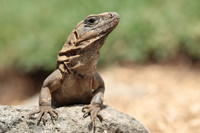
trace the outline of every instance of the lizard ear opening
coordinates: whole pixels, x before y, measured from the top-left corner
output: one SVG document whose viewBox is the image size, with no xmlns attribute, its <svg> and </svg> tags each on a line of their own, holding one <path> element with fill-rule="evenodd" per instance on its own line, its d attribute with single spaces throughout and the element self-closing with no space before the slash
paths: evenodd
<svg viewBox="0 0 200 133">
<path fill-rule="evenodd" d="M 76 44 L 76 43 L 78 39 L 78 35 L 76 31 L 74 30 L 71 34 L 69 38 L 70 38 L 69 41 L 70 39 L 70 44 L 74 44 L 72 45 Z"/>
<path fill-rule="evenodd" d="M 76 39 L 78 39 L 78 35 L 76 31 L 74 31 L 74 32 Z"/>
</svg>

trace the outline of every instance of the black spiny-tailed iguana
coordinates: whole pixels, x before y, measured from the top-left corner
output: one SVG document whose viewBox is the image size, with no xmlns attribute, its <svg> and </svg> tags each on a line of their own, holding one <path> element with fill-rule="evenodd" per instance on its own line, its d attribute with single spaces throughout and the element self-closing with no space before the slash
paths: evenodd
<svg viewBox="0 0 200 133">
<path fill-rule="evenodd" d="M 58 115 L 55 109 L 52 108 L 52 106 L 59 107 L 74 104 L 90 104 L 83 107 L 84 116 L 90 113 L 91 121 L 95 125 L 97 117 L 99 113 L 103 100 L 104 93 L 105 89 L 103 80 L 100 76 L 96 71 L 96 68 L 99 57 L 99 50 L 103 45 L 107 37 L 115 28 L 118 24 L 120 16 L 116 13 L 112 12 L 113 13 L 104 13 L 96 15 L 90 15 L 80 22 L 71 33 L 68 38 L 62 49 L 58 54 L 57 59 L 57 69 L 50 75 L 46 78 L 44 82 L 40 93 L 39 102 L 39 109 L 31 113 L 30 117 L 35 114 L 40 113 L 38 117 L 38 124 L 43 115 L 44 125 L 47 118 L 47 113 L 49 113 L 51 117 L 55 117 L 55 115 Z"/>
</svg>

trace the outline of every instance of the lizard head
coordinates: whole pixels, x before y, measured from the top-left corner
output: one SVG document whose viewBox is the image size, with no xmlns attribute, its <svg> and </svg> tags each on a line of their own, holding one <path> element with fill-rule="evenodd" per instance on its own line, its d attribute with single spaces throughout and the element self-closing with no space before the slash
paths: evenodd
<svg viewBox="0 0 200 133">
<path fill-rule="evenodd" d="M 120 18 L 119 14 L 118 14 L 114 12 L 108 13 L 110 12 L 105 12 L 107 13 L 104 13 L 96 15 L 90 15 L 87 17 L 82 21 L 78 23 L 72 33 L 70 34 L 68 42 L 72 44 L 75 44 L 76 46 L 81 45 L 81 43 L 88 40 L 92 41 L 93 39 L 98 40 L 100 40 L 105 41 L 105 40 L 109 33 L 113 31 L 118 24 Z"/>
<path fill-rule="evenodd" d="M 87 17 L 76 26 L 75 31 L 77 35 L 78 40 L 76 41 L 81 42 L 83 40 L 85 40 L 98 37 L 99 38 L 107 35 L 113 30 L 114 30 L 117 25 L 119 21 L 120 15 L 114 12 L 112 13 L 104 13 L 97 15 L 90 15 Z"/>
</svg>

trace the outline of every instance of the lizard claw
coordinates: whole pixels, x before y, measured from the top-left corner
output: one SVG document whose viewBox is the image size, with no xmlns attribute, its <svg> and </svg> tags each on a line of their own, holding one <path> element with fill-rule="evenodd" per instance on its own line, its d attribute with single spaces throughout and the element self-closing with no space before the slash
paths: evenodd
<svg viewBox="0 0 200 133">
<path fill-rule="evenodd" d="M 86 105 L 82 108 L 82 112 L 84 112 L 84 113 L 83 117 L 86 118 L 88 114 L 90 114 L 91 122 L 95 128 L 96 126 L 97 120 L 97 116 L 100 120 L 101 122 L 102 120 L 102 116 L 100 114 L 100 106 L 95 106 L 97 105 L 89 104 L 91 105 Z"/>
<path fill-rule="evenodd" d="M 55 119 L 59 118 L 58 117 L 58 115 L 57 111 L 50 106 L 40 106 L 39 109 L 33 112 L 29 115 L 29 118 L 33 117 L 31 116 L 39 113 L 40 113 L 37 119 L 37 125 L 39 125 L 39 121 L 40 122 L 43 115 L 44 115 L 43 120 L 43 124 L 46 125 L 47 118 L 47 114 L 48 112 L 51 117 L 53 123 L 54 125 L 53 118 Z M 57 118 L 56 117 L 57 115 Z"/>
</svg>

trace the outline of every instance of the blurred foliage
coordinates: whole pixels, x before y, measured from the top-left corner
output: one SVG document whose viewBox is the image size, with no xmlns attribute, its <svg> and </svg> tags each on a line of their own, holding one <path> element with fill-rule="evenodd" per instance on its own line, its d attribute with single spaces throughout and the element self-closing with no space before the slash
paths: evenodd
<svg viewBox="0 0 200 133">
<path fill-rule="evenodd" d="M 114 61 L 123 61 L 138 62 L 142 63 L 147 61 L 151 58 L 157 62 L 163 61 L 169 58 L 173 58 L 180 49 L 192 58 L 200 59 L 200 0 L 165 0 L 167 1 L 159 0 L 92 0 L 45 0 L 0 0 L 0 67 L 3 68 L 20 67 L 25 71 L 29 71 L 41 69 L 48 70 L 54 70 L 56 66 L 56 62 L 57 54 L 62 47 L 70 33 L 76 25 L 79 22 L 89 15 L 92 14 L 98 14 L 104 12 L 118 12 L 120 15 L 120 22 L 117 28 L 109 36 L 105 44 L 100 51 L 101 53 L 99 64 L 102 66 L 106 63 L 110 64 Z"/>
</svg>

